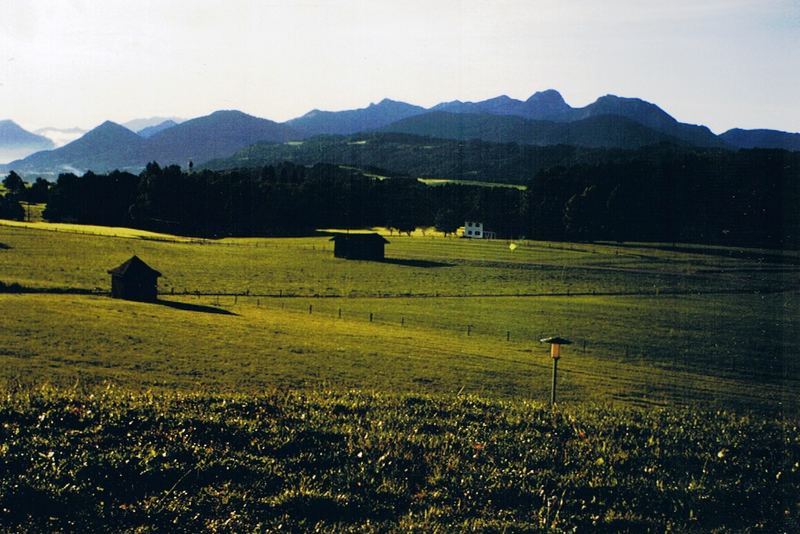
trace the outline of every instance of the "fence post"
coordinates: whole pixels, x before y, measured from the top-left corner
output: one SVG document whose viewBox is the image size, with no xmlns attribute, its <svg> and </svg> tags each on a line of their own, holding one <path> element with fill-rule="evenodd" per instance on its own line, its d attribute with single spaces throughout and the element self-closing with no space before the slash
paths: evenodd
<svg viewBox="0 0 800 534">
<path fill-rule="evenodd" d="M 309 305 L 309 314 L 312 314 L 313 306 L 314 305 Z"/>
<path fill-rule="evenodd" d="M 341 320 L 342 314 L 342 310 L 340 306 L 338 309 L 338 318 L 340 318 Z"/>
<path fill-rule="evenodd" d="M 373 314 L 371 311 L 369 314 L 369 322 L 373 322 Z"/>
<path fill-rule="evenodd" d="M 507 331 L 506 340 L 509 341 L 510 341 L 510 331 Z"/>
<path fill-rule="evenodd" d="M 404 326 L 404 317 L 401 316 L 401 326 Z"/>
<path fill-rule="evenodd" d="M 471 335 L 471 331 L 472 325 L 467 325 L 467 336 L 469 336 Z"/>
</svg>

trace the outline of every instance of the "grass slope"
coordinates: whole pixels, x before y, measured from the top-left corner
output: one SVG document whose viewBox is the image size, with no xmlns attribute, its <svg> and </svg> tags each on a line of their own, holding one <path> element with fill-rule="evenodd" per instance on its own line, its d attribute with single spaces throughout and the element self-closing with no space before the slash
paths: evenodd
<svg viewBox="0 0 800 534">
<path fill-rule="evenodd" d="M 37 225 L 0 227 L 0 282 L 23 284 L 28 292 L 0 295 L 0 531 L 327 531 L 352 532 L 415 531 L 797 531 L 800 514 L 800 424 L 798 257 L 793 253 L 653 244 L 594 245 L 524 242 L 512 253 L 506 243 L 424 237 L 390 237 L 387 263 L 333 259 L 327 237 L 198 241 L 112 229 Z M 152 305 L 109 299 L 107 271 L 134 252 L 164 273 L 161 302 Z M 551 362 L 538 338 L 556 332 L 574 339 L 559 363 L 559 405 L 554 411 L 540 403 L 549 395 Z"/>
<path fill-rule="evenodd" d="M 0 296 L 0 328 L 4 333 L 2 377 L 37 383 L 47 379 L 58 383 L 113 381 L 129 386 L 256 391 L 265 387 L 355 387 L 388 391 L 466 392 L 501 397 L 546 398 L 550 365 L 538 338 L 559 332 L 577 341 L 562 361 L 561 397 L 565 400 L 601 400 L 641 404 L 706 403 L 731 408 L 797 410 L 800 315 L 796 291 L 776 291 L 796 284 L 796 266 L 701 253 L 605 246 L 524 243 L 512 254 L 504 243 L 435 238 L 391 238 L 391 263 L 355 262 L 333 258 L 326 238 L 232 240 L 215 243 L 182 243 L 58 233 L 22 228 L 0 227 L 0 240 L 11 248 L 1 251 L 0 280 L 33 288 L 108 290 L 107 270 L 135 252 L 164 273 L 162 306 L 118 301 L 99 296 L 32 294 Z M 180 296 L 184 289 L 190 293 L 232 293 L 227 296 Z"/>
<path fill-rule="evenodd" d="M 111 389 L 82 392 L 45 390 L 33 393 L 8 393 L 0 403 L 0 529 L 10 532 L 78 530 L 127 532 L 268 531 L 382 532 L 397 531 L 639 532 L 644 531 L 796 531 L 799 525 L 800 451 L 796 420 L 781 422 L 699 410 L 621 410 L 592 405 L 551 410 L 538 403 L 493 401 L 470 396 L 437 397 L 324 391 L 303 393 L 269 392 L 258 396 L 220 395 L 130 395 Z"/>
</svg>

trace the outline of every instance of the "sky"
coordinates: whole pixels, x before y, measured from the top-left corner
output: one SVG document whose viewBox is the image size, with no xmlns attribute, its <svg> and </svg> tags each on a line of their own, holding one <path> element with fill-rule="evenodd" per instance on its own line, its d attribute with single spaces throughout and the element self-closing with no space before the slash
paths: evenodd
<svg viewBox="0 0 800 534">
<path fill-rule="evenodd" d="M 337 110 L 357 108 L 388 98 L 426 106 L 455 99 L 476 101 L 504 94 L 523 100 L 538 90 L 557 88 L 571 106 L 585 106 L 604 94 L 643 98 L 658 105 L 682 122 L 705 124 L 718 134 L 732 127 L 800 130 L 800 0 L 407 0 L 400 2 L 388 0 L 193 0 L 0 0 L 0 119 L 10 118 L 29 130 L 46 126 L 91 128 L 107 119 L 119 122 L 150 116 L 198 117 L 219 109 L 235 109 L 281 122 L 315 109 Z"/>
</svg>

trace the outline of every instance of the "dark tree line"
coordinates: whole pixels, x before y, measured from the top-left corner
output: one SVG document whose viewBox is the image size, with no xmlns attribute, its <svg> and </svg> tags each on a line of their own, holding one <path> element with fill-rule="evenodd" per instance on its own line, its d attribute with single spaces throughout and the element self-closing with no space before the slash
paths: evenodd
<svg viewBox="0 0 800 534">
<path fill-rule="evenodd" d="M 798 207 L 800 203 L 800 153 L 773 150 L 697 151 L 661 146 L 631 151 L 622 157 L 618 151 L 603 163 L 551 168 L 536 175 L 525 192 L 514 188 L 455 185 L 426 186 L 414 179 L 399 177 L 380 179 L 331 164 L 308 166 L 286 163 L 254 169 L 184 172 L 177 166 L 162 168 L 153 162 L 138 176 L 123 172 L 95 175 L 62 174 L 50 191 L 45 216 L 48 220 L 126 226 L 199 236 L 300 235 L 321 228 L 387 226 L 401 232 L 432 226 L 449 233 L 469 219 L 479 221 L 500 236 L 563 240 L 596 240 L 686 242 L 796 248 L 798 244 Z"/>
<path fill-rule="evenodd" d="M 530 227 L 538 229 L 540 237 L 554 239 L 683 242 L 798 248 L 800 192 L 800 153 L 775 150 L 708 151 L 698 152 L 675 151 L 667 146 L 637 150 L 626 159 L 589 166 L 558 167 L 542 172 L 528 187 Z"/>
<path fill-rule="evenodd" d="M 0 218 L 16 220 L 23 220 L 25 216 L 25 211 L 20 203 L 22 202 L 35 203 L 42 203 L 47 202 L 49 194 L 50 183 L 42 178 L 37 178 L 35 182 L 29 186 L 26 183 L 16 172 L 12 171 L 3 179 L 3 185 L 6 191 L 4 195 L 0 195 Z"/>
</svg>

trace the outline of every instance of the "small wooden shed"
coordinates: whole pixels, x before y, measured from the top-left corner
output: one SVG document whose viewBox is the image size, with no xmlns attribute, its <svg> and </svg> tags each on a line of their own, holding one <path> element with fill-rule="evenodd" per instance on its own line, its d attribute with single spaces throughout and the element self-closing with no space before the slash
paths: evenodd
<svg viewBox="0 0 800 534">
<path fill-rule="evenodd" d="M 161 273 L 153 269 L 135 255 L 127 261 L 115 268 L 108 271 L 111 276 L 111 289 L 112 297 L 129 300 L 152 302 L 157 301 L 157 280 Z"/>
<path fill-rule="evenodd" d="M 367 234 L 337 234 L 330 240 L 334 242 L 334 256 L 339 258 L 363 260 L 380 261 L 384 260 L 384 245 L 390 242 L 375 232 Z"/>
</svg>

